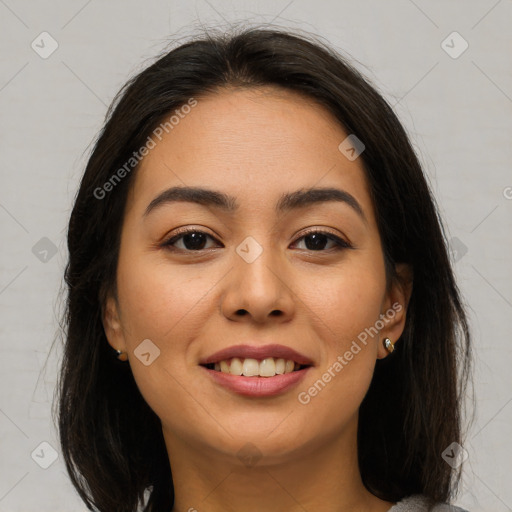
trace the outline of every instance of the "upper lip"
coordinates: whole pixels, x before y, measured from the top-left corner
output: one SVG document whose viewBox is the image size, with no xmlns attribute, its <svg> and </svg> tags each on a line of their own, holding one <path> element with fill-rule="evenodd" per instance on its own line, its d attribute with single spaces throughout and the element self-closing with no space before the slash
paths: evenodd
<svg viewBox="0 0 512 512">
<path fill-rule="evenodd" d="M 276 358 L 281 358 L 293 361 L 301 365 L 309 366 L 313 365 L 313 361 L 306 356 L 289 347 L 277 344 L 271 344 L 267 345 L 236 345 L 221 350 L 201 360 L 199 364 L 204 365 L 218 362 L 236 357 L 241 359 L 250 358 L 260 360 L 271 357 Z"/>
</svg>

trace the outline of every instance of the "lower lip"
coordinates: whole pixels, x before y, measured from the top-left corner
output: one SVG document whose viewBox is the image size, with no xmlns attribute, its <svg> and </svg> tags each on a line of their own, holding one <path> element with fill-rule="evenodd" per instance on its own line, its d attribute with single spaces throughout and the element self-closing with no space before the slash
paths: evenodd
<svg viewBox="0 0 512 512">
<path fill-rule="evenodd" d="M 241 395 L 253 397 L 266 397 L 275 396 L 288 390 L 303 380 L 311 367 L 285 374 L 276 375 L 273 377 L 250 377 L 233 375 L 201 367 L 219 384 L 232 391 Z"/>
</svg>

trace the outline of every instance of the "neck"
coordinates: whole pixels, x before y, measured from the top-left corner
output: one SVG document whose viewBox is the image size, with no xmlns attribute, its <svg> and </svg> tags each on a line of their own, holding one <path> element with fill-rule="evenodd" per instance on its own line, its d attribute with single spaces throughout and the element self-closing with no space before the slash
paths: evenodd
<svg viewBox="0 0 512 512">
<path fill-rule="evenodd" d="M 331 512 L 386 512 L 394 504 L 379 499 L 370 493 L 363 485 L 359 471 L 357 455 L 357 420 L 344 434 L 333 439 L 326 438 L 312 443 L 284 456 L 274 457 L 266 454 L 259 458 L 241 460 L 236 455 L 215 451 L 210 447 L 186 444 L 164 429 L 164 436 L 169 454 L 174 484 L 175 502 L 171 512 L 229 512 L 233 511 L 256 512 L 263 510 L 270 512 L 303 512 L 307 510 L 323 510 Z M 246 445 L 246 450 L 251 456 L 261 453 L 252 445 Z"/>
</svg>

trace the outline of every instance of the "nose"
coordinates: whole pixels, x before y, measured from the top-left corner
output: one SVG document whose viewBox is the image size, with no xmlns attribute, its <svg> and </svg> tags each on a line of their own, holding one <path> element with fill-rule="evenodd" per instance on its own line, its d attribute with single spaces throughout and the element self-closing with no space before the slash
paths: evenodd
<svg viewBox="0 0 512 512">
<path fill-rule="evenodd" d="M 290 277 L 284 268 L 285 262 L 277 257 L 272 255 L 269 250 L 265 249 L 256 260 L 249 263 L 235 253 L 234 258 L 234 265 L 225 282 L 226 289 L 221 301 L 221 310 L 224 316 L 230 320 L 252 322 L 261 324 L 269 321 L 278 322 L 288 322 L 293 316 L 296 309 L 293 290 L 293 285 L 290 281 Z"/>
</svg>

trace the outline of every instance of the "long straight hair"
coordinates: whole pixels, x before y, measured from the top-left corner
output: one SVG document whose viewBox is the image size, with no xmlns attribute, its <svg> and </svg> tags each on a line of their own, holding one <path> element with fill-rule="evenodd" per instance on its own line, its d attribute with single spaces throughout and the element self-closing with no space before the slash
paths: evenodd
<svg viewBox="0 0 512 512">
<path fill-rule="evenodd" d="M 230 87 L 250 88 L 272 86 L 298 93 L 329 110 L 348 134 L 355 134 L 366 146 L 361 156 L 376 215 L 389 280 L 397 279 L 394 269 L 397 263 L 410 263 L 415 278 L 404 331 L 395 353 L 377 362 L 373 379 L 359 410 L 358 454 L 361 477 L 367 489 L 383 500 L 395 501 L 419 492 L 438 502 L 450 500 L 459 482 L 461 467 L 453 469 L 442 457 L 442 453 L 453 441 L 463 445 L 461 424 L 464 398 L 471 365 L 471 344 L 467 320 L 449 258 L 446 239 L 436 205 L 408 136 L 390 106 L 369 82 L 343 56 L 314 36 L 282 29 L 252 27 L 213 35 L 210 31 L 165 53 L 125 85 L 112 103 L 81 180 L 69 222 L 68 237 L 69 260 L 65 272 L 67 300 L 63 321 L 65 342 L 58 382 L 58 427 L 63 456 L 72 483 L 90 510 L 133 512 L 170 510 L 174 502 L 172 475 L 159 419 L 141 396 L 129 366 L 117 360 L 106 338 L 102 323 L 102 310 L 107 292 L 115 290 L 120 237 L 127 194 L 138 167 L 126 173 L 110 192 L 99 197 L 98 192 L 144 143 L 161 121 L 190 100 Z"/>
</svg>

